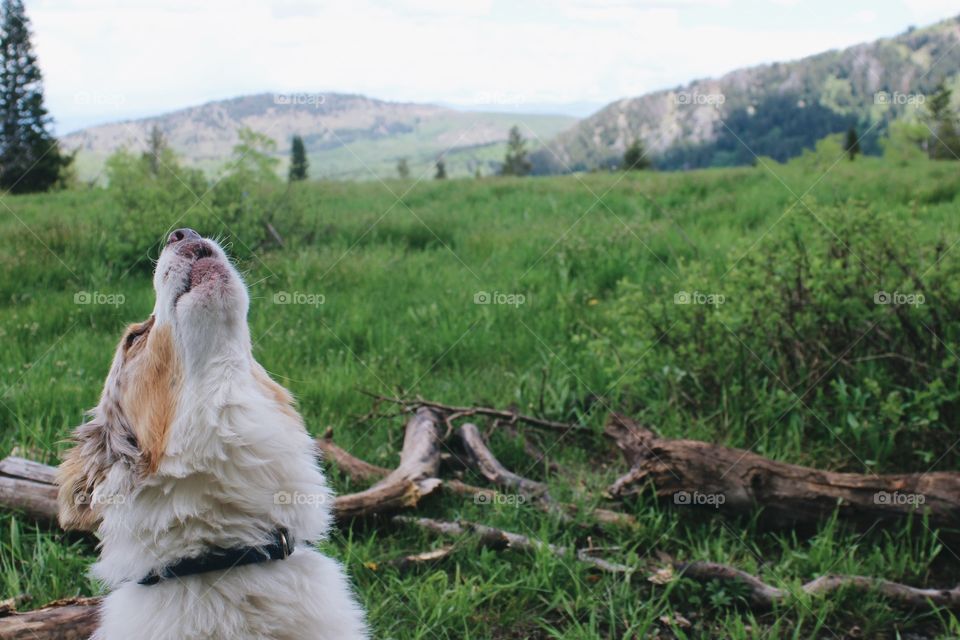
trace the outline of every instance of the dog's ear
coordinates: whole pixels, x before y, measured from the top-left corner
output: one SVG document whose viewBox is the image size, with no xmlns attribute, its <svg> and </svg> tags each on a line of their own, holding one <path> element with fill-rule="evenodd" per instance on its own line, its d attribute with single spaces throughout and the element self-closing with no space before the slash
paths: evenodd
<svg viewBox="0 0 960 640">
<path fill-rule="evenodd" d="M 95 501 L 94 491 L 114 464 L 123 463 L 133 467 L 137 462 L 139 452 L 135 435 L 119 414 L 98 409 L 93 418 L 75 430 L 71 439 L 73 446 L 66 453 L 57 473 L 58 485 L 58 520 L 64 529 L 96 530 L 99 521 Z"/>
<path fill-rule="evenodd" d="M 128 418 L 138 446 L 140 459 L 139 474 L 145 476 L 156 472 L 166 448 L 169 433 L 175 414 L 182 381 L 179 362 L 170 328 L 166 325 L 153 328 L 145 340 L 133 346 L 125 355 L 129 369 L 124 382 L 125 391 L 117 391 L 123 398 L 124 415 Z"/>
</svg>

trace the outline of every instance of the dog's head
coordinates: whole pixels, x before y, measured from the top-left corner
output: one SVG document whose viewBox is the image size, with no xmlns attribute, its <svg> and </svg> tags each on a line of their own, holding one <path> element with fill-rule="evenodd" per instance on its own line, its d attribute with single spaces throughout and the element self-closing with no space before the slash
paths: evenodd
<svg viewBox="0 0 960 640">
<path fill-rule="evenodd" d="M 168 434 L 183 393 L 195 388 L 200 380 L 216 379 L 218 369 L 228 369 L 233 362 L 252 360 L 246 314 L 249 302 L 246 286 L 220 246 L 189 229 L 179 229 L 170 234 L 159 258 L 154 277 L 156 304 L 153 314 L 143 322 L 129 326 L 120 341 L 98 405 L 90 414 L 90 420 L 75 430 L 72 449 L 68 451 L 59 471 L 59 517 L 64 528 L 94 529 L 97 522 L 99 507 L 113 498 L 98 491 L 113 472 L 126 477 L 142 477 L 156 471 L 166 447 Z M 275 395 L 287 392 L 267 378 L 263 384 L 273 384 Z"/>
</svg>

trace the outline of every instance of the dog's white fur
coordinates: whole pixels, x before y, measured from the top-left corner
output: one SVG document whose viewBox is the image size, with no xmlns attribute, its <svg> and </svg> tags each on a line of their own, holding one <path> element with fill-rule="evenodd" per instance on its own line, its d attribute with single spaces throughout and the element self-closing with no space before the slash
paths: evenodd
<svg viewBox="0 0 960 640">
<path fill-rule="evenodd" d="M 309 545 L 327 537 L 332 495 L 316 462 L 314 446 L 285 390 L 270 379 L 253 357 L 246 317 L 249 300 L 243 281 L 218 244 L 192 235 L 169 243 L 161 254 L 155 273 L 156 306 L 151 320 L 132 327 L 119 346 L 100 401 L 89 422 L 78 428 L 60 471 L 61 522 L 67 527 L 96 528 L 101 539 L 101 557 L 92 570 L 112 590 L 103 601 L 96 640 L 290 639 L 348 640 L 368 637 L 366 622 L 342 567 Z M 211 548 L 267 544 L 276 527 L 286 527 L 297 542 L 294 553 L 286 559 L 170 579 L 149 587 L 136 584 L 148 572 Z"/>
</svg>

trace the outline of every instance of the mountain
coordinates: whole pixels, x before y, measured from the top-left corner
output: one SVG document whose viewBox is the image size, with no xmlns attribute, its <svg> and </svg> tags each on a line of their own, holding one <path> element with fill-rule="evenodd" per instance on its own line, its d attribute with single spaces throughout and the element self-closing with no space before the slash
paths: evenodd
<svg viewBox="0 0 960 640">
<path fill-rule="evenodd" d="M 407 158 L 413 177 L 428 171 L 432 177 L 434 161 L 443 153 L 449 175 L 493 174 L 503 157 L 508 130 L 518 124 L 531 143 L 552 137 L 576 121 L 570 116 L 462 111 L 425 104 L 387 102 L 358 95 L 334 94 L 279 94 L 265 93 L 212 102 L 153 117 L 94 126 L 60 138 L 65 149 L 77 151 L 77 167 L 81 179 L 90 180 L 100 176 L 106 158 L 122 146 L 135 151 L 143 150 L 151 128 L 157 125 L 170 145 L 187 163 L 215 175 L 229 159 L 241 128 L 248 127 L 272 137 L 277 143 L 276 156 L 286 162 L 292 135 L 301 135 L 305 141 L 312 178 L 362 179 L 397 176 L 396 165 L 400 158 Z"/>
<path fill-rule="evenodd" d="M 901 35 L 789 62 L 763 65 L 734 71 L 716 79 L 697 80 L 684 86 L 615 101 L 557 136 L 532 156 L 537 173 L 589 170 L 619 165 L 625 149 L 639 137 L 657 167 L 666 169 L 751 164 L 757 154 L 782 160 L 797 155 L 827 134 L 845 131 L 853 125 L 864 138 L 860 143 L 866 153 L 878 150 L 878 139 L 892 119 L 914 112 L 942 79 L 954 88 L 955 101 L 960 95 L 960 16 L 922 29 L 912 29 Z"/>
</svg>

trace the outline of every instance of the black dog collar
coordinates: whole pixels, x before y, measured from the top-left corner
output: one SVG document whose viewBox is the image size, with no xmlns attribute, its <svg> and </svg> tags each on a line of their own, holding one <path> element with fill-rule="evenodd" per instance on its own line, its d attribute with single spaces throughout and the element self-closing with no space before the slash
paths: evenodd
<svg viewBox="0 0 960 640">
<path fill-rule="evenodd" d="M 259 563 L 274 560 L 283 560 L 293 552 L 294 542 L 285 528 L 278 528 L 273 533 L 273 541 L 267 545 L 229 548 L 215 548 L 197 557 L 181 559 L 158 570 L 153 570 L 137 583 L 148 586 L 156 584 L 162 580 L 233 568 L 233 567 Z"/>
</svg>

